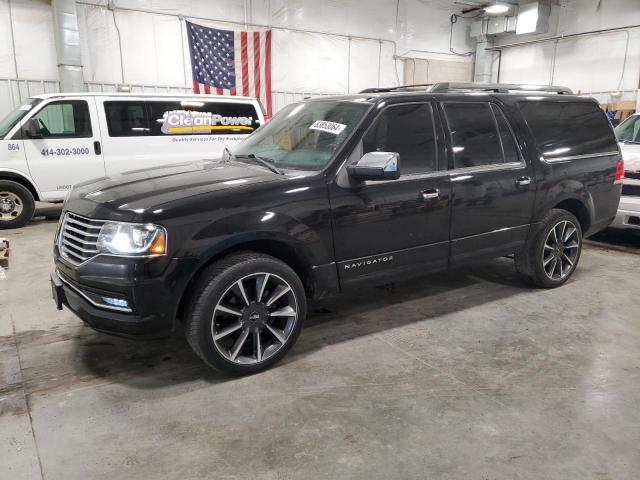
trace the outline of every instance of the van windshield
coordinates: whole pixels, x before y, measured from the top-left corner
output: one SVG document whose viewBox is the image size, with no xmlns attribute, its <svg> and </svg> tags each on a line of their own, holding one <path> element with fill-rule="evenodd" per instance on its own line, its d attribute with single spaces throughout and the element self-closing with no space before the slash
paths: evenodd
<svg viewBox="0 0 640 480">
<path fill-rule="evenodd" d="M 636 115 L 629 118 L 616 127 L 615 132 L 617 138 L 619 142 L 625 143 L 640 144 L 640 115 Z"/>
<path fill-rule="evenodd" d="M 32 98 L 23 102 L 22 105 L 17 108 L 11 112 L 4 118 L 0 122 L 0 139 L 3 139 L 20 120 L 26 116 L 33 107 L 42 101 L 41 99 L 36 99 Z"/>
<path fill-rule="evenodd" d="M 275 115 L 273 119 L 255 132 L 233 150 L 233 155 L 238 159 L 253 156 L 270 163 L 276 167 L 300 170 L 321 170 L 328 162 L 336 150 L 350 134 L 371 106 L 370 104 L 351 101 L 328 101 L 314 101 L 289 105 Z"/>
</svg>

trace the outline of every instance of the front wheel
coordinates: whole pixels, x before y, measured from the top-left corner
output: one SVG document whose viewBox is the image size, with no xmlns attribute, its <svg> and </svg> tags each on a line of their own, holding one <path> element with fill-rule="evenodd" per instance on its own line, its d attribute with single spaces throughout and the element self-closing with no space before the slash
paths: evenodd
<svg viewBox="0 0 640 480">
<path fill-rule="evenodd" d="M 185 322 L 187 339 L 194 350 L 207 364 L 216 369 L 235 374 L 250 374 L 266 369 L 282 359 L 294 344 L 300 332 L 306 313 L 306 300 L 303 285 L 296 273 L 282 261 L 267 255 L 251 252 L 246 252 L 225 257 L 211 266 L 201 275 L 191 299 L 191 307 Z"/>
<path fill-rule="evenodd" d="M 568 211 L 553 209 L 545 217 L 536 231 L 531 233 L 530 238 L 522 252 L 515 255 L 516 269 L 538 287 L 553 288 L 564 284 L 575 271 L 580 257 L 582 245 L 582 232 L 580 224 L 576 217 Z"/>
<path fill-rule="evenodd" d="M 7 229 L 21 228 L 29 222 L 33 216 L 35 209 L 35 201 L 30 191 L 22 185 L 16 182 L 9 180 L 0 180 L 0 230 Z"/>
</svg>

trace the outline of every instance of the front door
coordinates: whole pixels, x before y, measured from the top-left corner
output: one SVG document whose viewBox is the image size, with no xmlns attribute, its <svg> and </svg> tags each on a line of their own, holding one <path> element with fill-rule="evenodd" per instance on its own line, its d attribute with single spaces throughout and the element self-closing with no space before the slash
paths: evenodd
<svg viewBox="0 0 640 480">
<path fill-rule="evenodd" d="M 380 181 L 369 181 L 353 186 L 343 186 L 339 181 L 330 185 L 330 193 L 333 221 L 335 253 L 338 272 L 343 286 L 360 280 L 427 272 L 445 267 L 448 261 L 450 183 L 444 162 L 439 162 L 441 144 L 438 140 L 439 125 L 435 124 L 432 105 L 426 102 L 390 105 L 380 113 L 364 137 L 356 156 L 373 151 L 395 152 L 399 154 L 401 176 L 398 180 Z M 347 174 L 343 169 L 338 176 Z"/>
<path fill-rule="evenodd" d="M 514 253 L 523 246 L 529 231 L 535 195 L 533 167 L 526 162 L 519 149 L 505 115 L 497 105 L 486 102 L 443 102 L 442 109 L 449 132 L 453 162 L 451 173 L 452 203 L 451 216 L 451 265 L 463 263 L 470 259 L 487 258 Z"/>
<path fill-rule="evenodd" d="M 31 175 L 47 200 L 63 199 L 74 184 L 104 176 L 105 172 L 100 142 L 101 138 L 96 116 L 94 99 L 69 98 L 69 99 L 51 101 L 34 114 L 33 118 L 39 123 L 41 138 L 32 138 L 22 135 L 24 150 Z"/>
</svg>

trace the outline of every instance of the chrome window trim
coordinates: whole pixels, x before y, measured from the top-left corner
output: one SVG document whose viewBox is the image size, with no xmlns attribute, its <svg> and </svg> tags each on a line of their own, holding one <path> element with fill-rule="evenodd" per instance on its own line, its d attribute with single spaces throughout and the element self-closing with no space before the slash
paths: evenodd
<svg viewBox="0 0 640 480">
<path fill-rule="evenodd" d="M 608 152 L 598 153 L 567 156 L 553 158 L 549 158 L 542 156 L 542 160 L 548 163 L 560 162 L 565 161 L 576 160 L 590 158 L 594 158 L 603 157 L 607 156 L 620 155 L 620 151 L 610 151 Z"/>
</svg>

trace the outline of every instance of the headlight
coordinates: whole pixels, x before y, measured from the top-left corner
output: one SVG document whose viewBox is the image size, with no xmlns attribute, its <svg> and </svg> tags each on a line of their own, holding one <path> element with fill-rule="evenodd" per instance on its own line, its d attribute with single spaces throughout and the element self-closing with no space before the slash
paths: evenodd
<svg viewBox="0 0 640 480">
<path fill-rule="evenodd" d="M 97 241 L 97 246 L 99 251 L 115 255 L 129 255 L 133 256 L 156 255 L 162 255 L 166 253 L 166 232 L 164 228 L 160 226 L 149 224 L 138 224 L 114 222 L 106 222 L 103 226 L 99 234 Z"/>
</svg>

